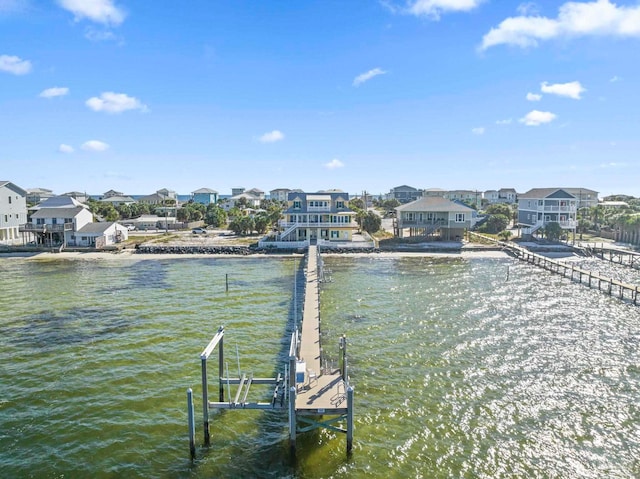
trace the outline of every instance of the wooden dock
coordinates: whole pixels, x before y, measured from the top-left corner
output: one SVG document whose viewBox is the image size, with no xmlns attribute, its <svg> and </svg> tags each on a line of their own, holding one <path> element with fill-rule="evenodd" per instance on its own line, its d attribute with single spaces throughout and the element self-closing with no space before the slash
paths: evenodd
<svg viewBox="0 0 640 479">
<path fill-rule="evenodd" d="M 639 295 L 640 289 L 638 286 L 620 281 L 559 261 L 532 252 L 509 242 L 500 241 L 490 237 L 471 232 L 469 236 L 475 236 L 496 244 L 502 247 L 507 252 L 518 259 L 533 265 L 541 267 L 549 271 L 563 276 L 579 283 L 616 297 L 622 300 L 627 300 L 637 306 L 640 301 Z M 617 249 L 612 250 L 612 258 L 614 250 L 617 254 L 628 253 L 637 259 L 638 254 Z M 631 259 L 631 266 L 633 266 L 635 259 Z"/>
<path fill-rule="evenodd" d="M 292 335 L 289 363 L 289 413 L 291 450 L 295 453 L 296 434 L 319 428 L 324 428 L 347 434 L 347 452 L 351 453 L 353 433 L 353 400 L 354 390 L 349 384 L 346 354 L 346 339 L 343 335 L 340 341 L 341 355 L 341 364 L 339 370 L 331 370 L 323 366 L 321 338 L 320 304 L 319 287 L 320 282 L 321 260 L 317 246 L 310 245 L 306 257 L 306 271 L 302 322 L 299 342 L 297 332 Z M 339 423 L 347 426 L 342 428 Z"/>
<path fill-rule="evenodd" d="M 301 328 L 301 338 L 297 360 L 305 362 L 305 382 L 298 389 L 296 400 L 296 413 L 301 414 L 309 413 L 316 414 L 339 414 L 346 413 L 346 387 L 340 371 L 323 371 L 321 354 L 320 313 L 318 264 L 316 246 L 311 246 L 308 253 L 303 316 Z"/>
<path fill-rule="evenodd" d="M 630 267 L 636 269 L 640 269 L 640 253 L 634 251 L 619 249 L 621 248 L 606 247 L 602 243 L 600 247 L 595 244 L 589 244 L 585 245 L 579 245 L 582 247 L 590 254 L 604 260 L 607 260 L 612 263 Z"/>
<path fill-rule="evenodd" d="M 224 354 L 224 327 L 220 327 L 201 355 L 203 424 L 205 446 L 210 446 L 210 410 L 260 410 L 287 409 L 289 414 L 290 448 L 295 457 L 297 434 L 320 428 L 347 434 L 347 454 L 352 451 L 353 437 L 354 388 L 349 383 L 346 349 L 348 344 L 344 335 L 340 339 L 340 366 L 338 370 L 333 370 L 323 365 L 320 326 L 319 284 L 323 276 L 322 261 L 317 246 L 311 245 L 307 253 L 302 321 L 298 330 L 297 311 L 293 318 L 296 327 L 291 337 L 288 361 L 283 373 L 274 378 L 260 378 L 245 373 L 236 377 L 230 377 Z M 195 459 L 195 430 L 193 396 L 192 389 L 187 390 L 187 400 L 191 458 Z M 208 361 L 216 349 L 218 353 L 216 401 L 210 401 Z M 272 388 L 265 401 L 249 400 L 251 385 L 266 385 Z M 297 304 L 297 292 L 294 288 L 294 304 Z"/>
</svg>

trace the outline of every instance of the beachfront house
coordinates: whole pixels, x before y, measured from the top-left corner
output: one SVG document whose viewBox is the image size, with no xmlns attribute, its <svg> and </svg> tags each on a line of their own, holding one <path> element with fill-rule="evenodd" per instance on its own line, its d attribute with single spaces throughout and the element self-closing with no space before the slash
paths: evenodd
<svg viewBox="0 0 640 479">
<path fill-rule="evenodd" d="M 406 203 L 414 201 L 422 196 L 422 191 L 416 188 L 406 185 L 403 185 L 392 188 L 387 195 L 387 199 L 394 199 L 402 203 Z"/>
<path fill-rule="evenodd" d="M 283 213 L 284 217 L 279 223 L 281 231 L 278 237 L 278 241 L 314 241 L 318 240 L 337 241 L 352 241 L 353 232 L 358 228 L 355 218 L 356 213 L 349 208 L 349 194 L 341 191 L 332 190 L 325 192 L 310 193 L 298 192 L 290 192 L 287 199 L 288 207 Z"/>
<path fill-rule="evenodd" d="M 212 204 L 216 204 L 218 202 L 219 194 L 216 190 L 214 190 L 207 188 L 201 188 L 196 190 L 191 193 L 192 197 L 194 203 L 198 203 L 206 205 Z"/>
<path fill-rule="evenodd" d="M 86 225 L 93 222 L 93 215 L 87 206 L 70 196 L 61 195 L 50 198 L 31 209 L 30 222 L 19 225 L 19 232 L 34 236 L 37 244 L 52 246 L 75 244 L 76 232 Z"/>
<path fill-rule="evenodd" d="M 270 199 L 275 201 L 286 202 L 287 200 L 288 194 L 293 190 L 286 188 L 277 188 L 275 189 L 270 191 L 269 194 Z"/>
<path fill-rule="evenodd" d="M 518 210 L 518 224 L 523 228 L 523 235 L 531 235 L 548 224 L 554 222 L 559 224 L 562 229 L 566 230 L 575 231 L 577 224 L 576 218 L 578 203 L 578 199 L 572 194 L 565 189 L 559 188 L 534 188 L 525 193 L 519 195 Z"/>
<path fill-rule="evenodd" d="M 0 181 L 0 244 L 10 244 L 17 243 L 19 238 L 19 230 L 20 222 L 27 222 L 27 208 L 26 203 L 27 191 L 9 181 Z"/>
<path fill-rule="evenodd" d="M 70 246 L 91 247 L 99 249 L 114 245 L 128 239 L 128 231 L 126 227 L 116 222 L 97 222 L 95 223 L 87 223 L 74 234 L 73 241 L 69 243 Z"/>
<path fill-rule="evenodd" d="M 395 208 L 396 212 L 396 222 L 395 233 L 399 238 L 421 236 L 429 239 L 452 240 L 461 240 L 464 236 L 465 230 L 469 230 L 474 226 L 476 219 L 476 210 L 459 202 L 440 197 L 424 197 L 413 202 Z"/>
<path fill-rule="evenodd" d="M 33 188 L 31 189 L 26 189 L 27 193 L 26 200 L 28 204 L 35 205 L 51 197 L 56 196 L 53 191 L 48 189 L 42 188 Z"/>
<path fill-rule="evenodd" d="M 135 204 L 136 200 L 130 196 L 120 195 L 112 195 L 110 196 L 105 196 L 101 199 L 99 201 L 103 203 L 108 203 L 115 207 L 123 205 L 128 205 Z"/>
</svg>

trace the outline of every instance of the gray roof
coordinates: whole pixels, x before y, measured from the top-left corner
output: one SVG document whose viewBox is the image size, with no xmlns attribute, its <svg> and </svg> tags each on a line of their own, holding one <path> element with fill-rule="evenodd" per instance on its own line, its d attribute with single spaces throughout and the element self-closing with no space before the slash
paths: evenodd
<svg viewBox="0 0 640 479">
<path fill-rule="evenodd" d="M 540 199 L 547 198 L 552 196 L 557 196 L 556 193 L 561 192 L 567 193 L 568 197 L 574 197 L 566 189 L 562 188 L 555 187 L 553 188 L 536 188 L 532 189 L 527 192 L 520 195 L 520 199 L 525 199 L 529 198 Z"/>
<path fill-rule="evenodd" d="M 463 204 L 440 197 L 424 197 L 417 200 L 395 208 L 395 210 L 401 212 L 405 211 L 412 212 L 464 212 L 475 211 L 474 209 Z"/>
<path fill-rule="evenodd" d="M 192 194 L 218 194 L 218 191 L 207 188 L 200 188 L 200 189 L 193 191 Z"/>
<path fill-rule="evenodd" d="M 40 203 L 36 208 L 38 209 L 47 208 L 62 208 L 83 207 L 87 207 L 74 198 L 69 196 L 60 195 L 48 198 Z"/>
<path fill-rule="evenodd" d="M 61 207 L 51 208 L 39 208 L 36 212 L 31 215 L 32 218 L 72 218 L 82 211 L 86 209 L 82 206 L 77 206 L 75 207 L 71 207 L 65 208 Z"/>
<path fill-rule="evenodd" d="M 125 202 L 132 203 L 136 203 L 136 200 L 129 196 L 108 196 L 110 197 L 105 197 L 99 201 L 108 203 Z"/>
<path fill-rule="evenodd" d="M 26 196 L 28 194 L 27 191 L 19 187 L 13 183 L 9 181 L 0 181 L 0 187 L 2 187 L 6 186 L 6 187 L 11 189 L 17 193 L 22 196 Z"/>
<path fill-rule="evenodd" d="M 402 185 L 400 186 L 399 186 L 392 188 L 392 191 L 409 191 L 414 192 L 419 191 L 415 188 L 407 185 Z"/>
<path fill-rule="evenodd" d="M 114 224 L 114 222 L 92 222 L 94 223 L 89 223 L 85 225 L 77 231 L 77 233 L 94 234 L 102 234 Z"/>
</svg>

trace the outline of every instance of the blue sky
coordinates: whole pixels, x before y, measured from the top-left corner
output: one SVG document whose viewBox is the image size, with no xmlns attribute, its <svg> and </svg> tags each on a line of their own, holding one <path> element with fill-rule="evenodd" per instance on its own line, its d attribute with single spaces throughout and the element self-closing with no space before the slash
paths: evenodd
<svg viewBox="0 0 640 479">
<path fill-rule="evenodd" d="M 337 188 L 354 193 L 366 190 L 377 195 L 403 183 L 422 188 L 487 190 L 511 186 L 522 192 L 534 187 L 587 187 L 605 194 L 621 193 L 640 196 L 640 97 L 637 93 L 640 70 L 640 1 L 631 0 L 513 2 L 506 0 L 299 0 L 191 0 L 187 2 L 139 0 L 0 0 L 0 177 L 24 188 L 44 187 L 59 193 L 75 190 L 97 195 L 112 188 L 130 194 L 147 194 L 165 187 L 184 195 L 204 186 L 228 195 L 232 187 L 324 189 Z"/>
</svg>

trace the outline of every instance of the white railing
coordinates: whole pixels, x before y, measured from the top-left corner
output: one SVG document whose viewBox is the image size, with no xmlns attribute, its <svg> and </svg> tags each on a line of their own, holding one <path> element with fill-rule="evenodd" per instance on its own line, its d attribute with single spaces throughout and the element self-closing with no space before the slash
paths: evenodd
<svg viewBox="0 0 640 479">
<path fill-rule="evenodd" d="M 283 228 L 295 227 L 308 228 L 310 227 L 315 228 L 331 228 L 348 227 L 355 228 L 359 225 L 354 221 L 344 223 L 336 222 L 308 222 L 310 221 L 302 222 L 283 222 L 278 223 Z"/>
<path fill-rule="evenodd" d="M 558 211 L 567 212 L 575 212 L 576 210 L 575 205 L 573 206 L 544 206 L 544 211 L 547 212 L 560 212 Z"/>
</svg>

